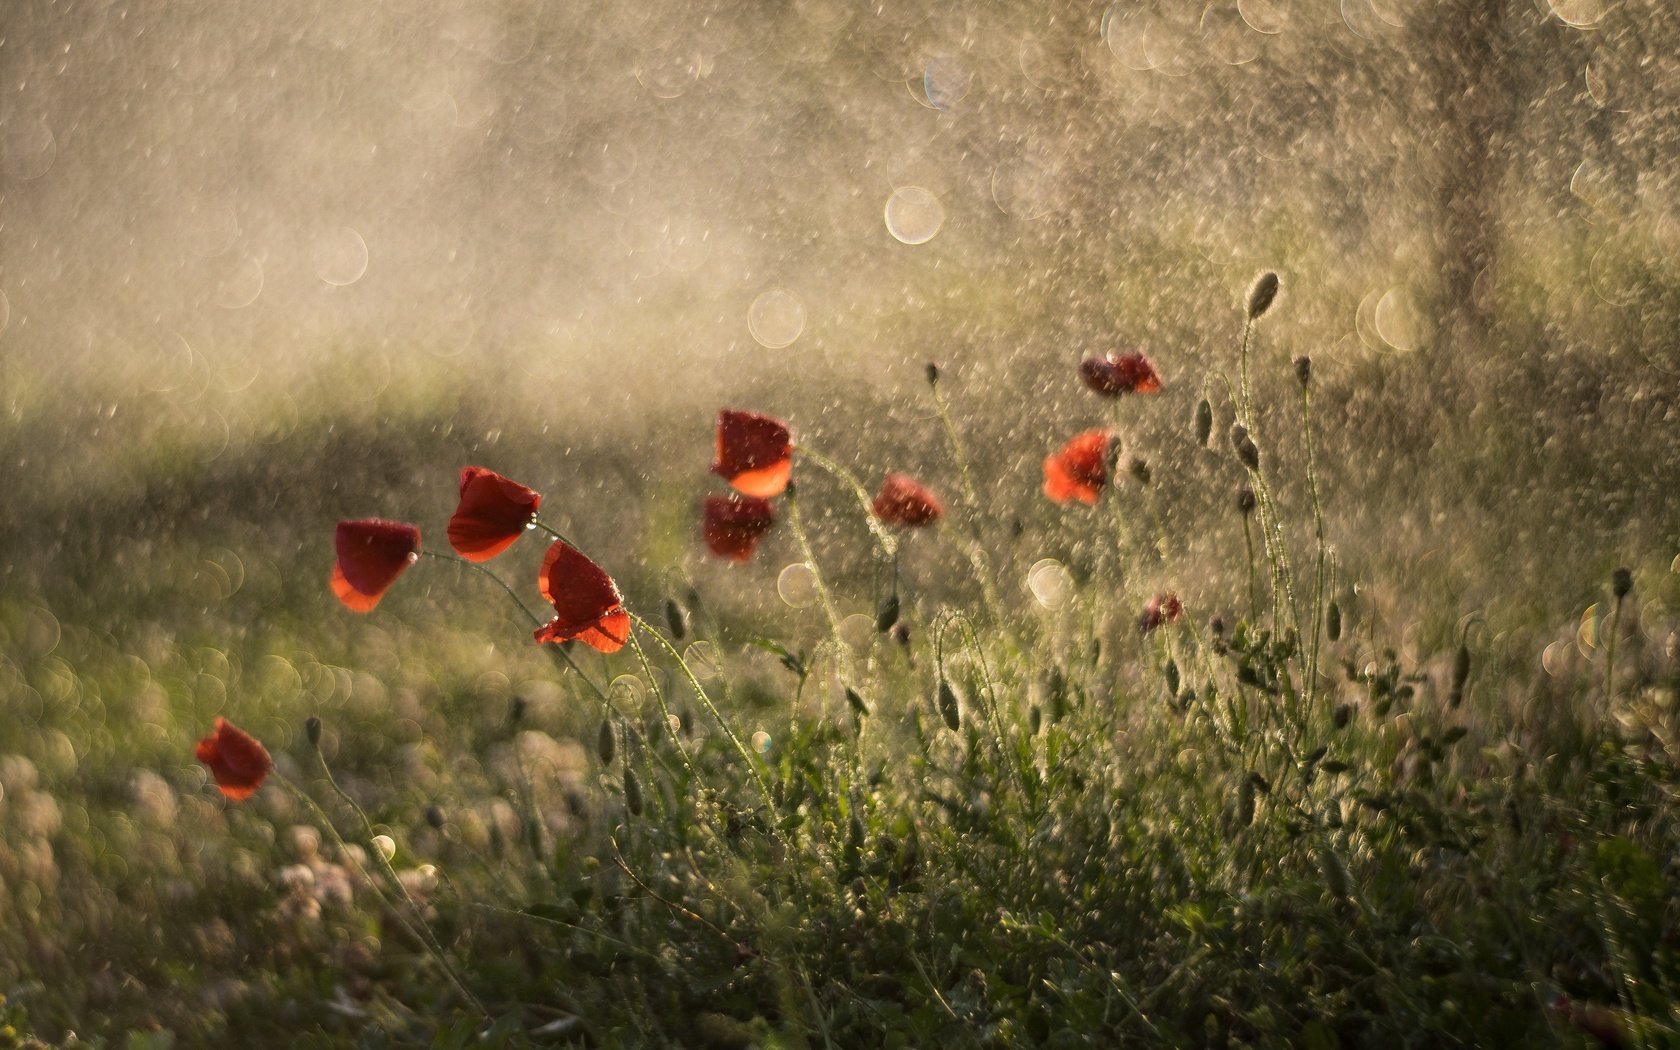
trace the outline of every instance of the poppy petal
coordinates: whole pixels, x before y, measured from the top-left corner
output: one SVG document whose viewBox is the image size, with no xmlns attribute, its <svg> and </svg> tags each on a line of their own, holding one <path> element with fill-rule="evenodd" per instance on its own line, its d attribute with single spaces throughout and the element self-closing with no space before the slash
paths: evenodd
<svg viewBox="0 0 1680 1050">
<path fill-rule="evenodd" d="M 450 545 L 464 558 L 477 562 L 489 560 L 504 551 L 518 539 L 535 519 L 542 496 L 533 490 L 485 468 L 469 466 L 462 470 L 460 478 L 460 500 L 447 528 Z"/>
<path fill-rule="evenodd" d="M 875 517 L 886 523 L 909 527 L 923 527 L 938 521 L 943 515 L 943 505 L 932 491 L 909 476 L 901 473 L 890 473 L 885 476 L 882 487 L 870 506 Z"/>
<path fill-rule="evenodd" d="M 733 494 L 707 497 L 703 511 L 703 532 L 708 548 L 714 555 L 737 561 L 747 561 L 758 542 L 776 520 L 774 510 L 767 499 Z"/>
<path fill-rule="evenodd" d="M 556 541 L 546 554 L 539 575 L 539 590 L 554 608 L 554 617 L 533 634 L 538 642 L 558 642 L 575 639 L 604 653 L 615 652 L 628 641 L 630 620 L 622 605 L 622 595 L 609 575 L 579 551 L 562 541 Z"/>
<path fill-rule="evenodd" d="M 254 794 L 273 767 L 271 756 L 259 741 L 218 716 L 212 733 L 198 742 L 195 753 L 198 760 L 208 766 L 219 789 L 229 800 L 242 800 Z"/>
<path fill-rule="evenodd" d="M 1176 622 L 1181 616 L 1183 607 L 1179 598 L 1171 592 L 1161 592 L 1152 597 L 1146 604 L 1139 618 L 1139 627 L 1141 632 L 1147 634 L 1164 624 Z"/>
<path fill-rule="evenodd" d="M 711 470 L 725 479 L 738 491 L 748 496 L 766 498 L 778 495 L 785 489 L 791 477 L 791 432 L 786 424 L 772 417 L 756 413 L 724 409 L 719 413 L 716 435 L 716 460 Z"/>
<path fill-rule="evenodd" d="M 420 531 L 412 525 L 376 519 L 339 521 L 335 537 L 337 560 L 330 578 L 332 591 L 352 611 L 367 612 L 373 609 L 400 574 L 419 557 Z"/>
<path fill-rule="evenodd" d="M 1087 386 L 1098 393 L 1112 398 L 1129 393 L 1157 393 L 1163 388 L 1158 371 L 1145 355 L 1136 352 L 1118 355 L 1110 352 L 1101 356 L 1087 357 L 1080 362 L 1080 373 Z"/>
<path fill-rule="evenodd" d="M 1095 504 L 1108 481 L 1108 459 L 1112 433 L 1105 427 L 1083 432 L 1069 440 L 1062 448 L 1045 459 L 1043 465 L 1045 476 L 1043 491 L 1048 498 L 1059 503 L 1077 500 L 1089 504 Z"/>
</svg>

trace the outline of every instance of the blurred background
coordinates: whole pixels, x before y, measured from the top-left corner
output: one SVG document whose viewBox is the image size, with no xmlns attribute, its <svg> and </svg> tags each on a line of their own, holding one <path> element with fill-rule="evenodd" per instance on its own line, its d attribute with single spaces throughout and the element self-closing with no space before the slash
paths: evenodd
<svg viewBox="0 0 1680 1050">
<path fill-rule="evenodd" d="M 267 560 L 316 588 L 335 517 L 379 514 L 441 525 L 460 464 L 478 461 L 530 482 L 583 538 L 635 543 L 615 571 L 648 582 L 676 563 L 706 573 L 692 526 L 718 406 L 772 411 L 866 476 L 903 466 L 956 489 L 922 379 L 922 362 L 938 359 L 987 484 L 985 517 L 1051 528 L 1048 547 L 1080 543 L 1037 495 L 1039 460 L 1068 434 L 1109 417 L 1073 375 L 1081 354 L 1141 348 L 1159 364 L 1169 390 L 1123 409 L 1126 444 L 1155 465 L 1169 523 L 1214 582 L 1231 577 L 1231 464 L 1191 447 L 1187 414 L 1211 372 L 1234 369 L 1244 289 L 1258 271 L 1277 270 L 1285 290 L 1255 343 L 1264 448 L 1297 498 L 1302 478 L 1292 357 L 1312 354 L 1333 536 L 1354 579 L 1403 571 L 1450 622 L 1470 609 L 1557 610 L 1588 601 L 1612 563 L 1673 555 L 1680 403 L 1680 20 L 1663 0 L 1357 0 L 1077 5 L 830 2 L 654 4 L 282 0 L 274 4 L 22 1 L 5 13 L 0 121 L 0 438 L 11 482 L 0 521 L 15 591 L 97 608 L 171 583 L 111 571 L 145 564 L 163 543 Z"/>
<path fill-rule="evenodd" d="M 326 590 L 336 520 L 374 515 L 412 521 L 440 548 L 460 466 L 480 463 L 543 491 L 545 515 L 602 563 L 644 611 L 696 587 L 736 644 L 755 631 L 813 647 L 827 626 L 785 571 L 801 556 L 783 529 L 744 567 L 707 559 L 696 526 L 720 406 L 771 412 L 874 487 L 889 468 L 916 473 L 954 504 L 953 522 L 905 545 L 906 620 L 921 627 L 938 604 L 979 601 L 960 541 L 970 519 L 994 557 L 1005 605 L 1054 626 L 1072 594 L 1134 651 L 1139 596 L 1171 587 L 1197 619 L 1242 611 L 1247 569 L 1221 374 L 1235 375 L 1246 288 L 1264 270 L 1283 284 L 1253 343 L 1259 443 L 1303 567 L 1313 549 L 1295 356 L 1310 353 L 1317 460 L 1354 659 L 1394 646 L 1426 668 L 1473 631 L 1481 706 L 1499 726 L 1540 681 L 1569 696 L 1598 645 L 1611 567 L 1635 569 L 1633 632 L 1660 649 L 1680 601 L 1680 23 L 1671 0 L 1123 0 L 1106 6 L 995 2 L 700 2 L 9 0 L 0 14 L 0 464 L 0 991 L 56 1023 L 179 1024 L 147 989 L 180 988 L 214 1007 L 231 960 L 268 959 L 285 1003 L 292 944 L 272 931 L 277 828 L 304 817 L 284 792 L 224 807 L 190 749 L 220 714 L 264 739 L 293 776 L 304 715 L 326 718 L 325 749 L 352 792 L 395 823 L 496 806 L 513 696 L 583 775 L 600 710 L 545 660 L 501 595 L 450 566 L 424 561 L 366 618 L 345 612 Z M 1110 510 L 1054 507 L 1039 494 L 1042 458 L 1075 432 L 1111 423 L 1154 486 L 1123 482 Z M 816 475 L 800 488 L 843 613 L 868 617 L 884 584 L 850 495 Z M 1081 356 L 1141 349 L 1163 373 L 1163 393 L 1103 402 L 1076 379 Z M 965 506 L 923 373 L 933 359 L 973 459 L 980 506 Z M 1142 538 L 1157 512 L 1173 554 L 1109 572 L 1115 513 Z M 527 540 L 495 563 L 532 600 L 541 543 Z M 761 653 L 759 709 L 784 716 L 788 675 Z M 1198 447 L 1189 420 L 1205 389 L 1217 408 L 1213 448 Z"/>
</svg>

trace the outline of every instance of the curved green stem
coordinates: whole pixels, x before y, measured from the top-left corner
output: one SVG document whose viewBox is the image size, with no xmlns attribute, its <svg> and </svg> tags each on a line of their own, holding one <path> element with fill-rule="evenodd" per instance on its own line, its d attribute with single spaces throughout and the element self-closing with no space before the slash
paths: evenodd
<svg viewBox="0 0 1680 1050">
<path fill-rule="evenodd" d="M 1311 416 L 1311 401 L 1308 385 L 1301 386 L 1303 425 L 1307 472 L 1315 526 L 1316 560 L 1314 580 L 1314 599 L 1309 661 L 1305 686 L 1309 707 L 1316 692 L 1325 604 L 1327 547 L 1316 466 Z"/>
<path fill-rule="evenodd" d="M 871 498 L 855 475 L 837 462 L 808 446 L 797 446 L 794 451 L 837 479 L 849 488 L 858 502 L 876 545 L 883 558 L 890 558 L 896 549 L 897 540 L 875 516 Z"/>
<path fill-rule="evenodd" d="M 723 732 L 746 766 L 762 796 L 768 812 L 773 816 L 775 812 L 774 799 L 768 783 L 763 777 L 758 760 L 742 742 L 678 651 L 650 624 L 635 613 L 627 611 L 633 624 L 654 639 L 675 661 L 699 700 Z M 778 835 L 783 834 L 772 819 Z"/>
<path fill-rule="evenodd" d="M 974 565 L 981 586 L 982 598 L 994 623 L 1003 629 L 1004 622 L 1001 598 L 996 589 L 995 575 L 978 524 L 981 506 L 973 483 L 969 459 L 951 415 L 948 404 L 937 382 L 932 385 L 932 394 L 938 415 L 958 468 L 959 483 L 967 512 L 964 519 L 973 544 L 969 553 L 970 562 Z"/>
<path fill-rule="evenodd" d="M 378 858 L 387 878 L 416 918 L 412 924 L 364 867 L 355 859 L 335 824 L 315 799 L 278 771 L 270 774 L 315 814 L 345 856 L 361 873 L 365 882 L 371 887 L 409 935 L 423 946 L 457 989 L 487 1021 L 494 1019 L 489 1010 L 466 984 L 423 919 L 420 909 L 375 841 L 376 835 L 366 813 L 337 783 L 318 745 L 311 746 L 329 786 L 360 819 L 367 838 L 365 850 Z"/>
<path fill-rule="evenodd" d="M 459 564 L 474 570 L 497 585 L 537 627 L 541 627 L 546 621 L 526 604 L 507 582 L 483 565 L 457 556 L 428 550 L 420 553 L 437 560 Z M 606 692 L 586 673 L 581 669 L 565 647 L 544 645 L 544 648 L 576 674 L 603 704 L 610 706 L 611 702 Z"/>
</svg>

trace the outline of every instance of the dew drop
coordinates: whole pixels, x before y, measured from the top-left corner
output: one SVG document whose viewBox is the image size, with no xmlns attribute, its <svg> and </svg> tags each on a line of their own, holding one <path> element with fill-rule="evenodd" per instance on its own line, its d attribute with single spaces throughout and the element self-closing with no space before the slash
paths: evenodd
<svg viewBox="0 0 1680 1050">
<path fill-rule="evenodd" d="M 905 244 L 918 245 L 931 240 L 939 231 L 943 224 L 945 216 L 943 205 L 932 191 L 919 186 L 904 186 L 895 190 L 886 203 L 885 219 L 888 230 L 894 238 Z"/>
<path fill-rule="evenodd" d="M 791 345 L 802 333 L 806 319 L 806 312 L 803 304 L 797 296 L 784 289 L 773 289 L 758 296 L 748 310 L 748 328 L 755 341 L 770 349 L 781 349 Z"/>
</svg>

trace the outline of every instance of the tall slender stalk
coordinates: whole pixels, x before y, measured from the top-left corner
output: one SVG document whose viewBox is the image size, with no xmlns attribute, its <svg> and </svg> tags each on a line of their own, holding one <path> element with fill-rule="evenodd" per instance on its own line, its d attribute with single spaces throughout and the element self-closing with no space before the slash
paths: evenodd
<svg viewBox="0 0 1680 1050">
<path fill-rule="evenodd" d="M 966 510 L 964 518 L 972 543 L 969 555 L 981 587 L 982 599 L 993 622 L 1003 630 L 1005 624 L 1001 599 L 996 588 L 995 575 L 977 522 L 981 506 L 972 479 L 972 472 L 967 454 L 951 415 L 949 406 L 938 383 L 936 369 L 930 365 L 930 384 L 936 409 L 958 470 L 958 478 Z"/>
<path fill-rule="evenodd" d="M 1325 606 L 1327 547 L 1315 455 L 1311 413 L 1310 383 L 1303 381 L 1301 385 L 1302 415 L 1308 480 L 1315 526 L 1316 561 L 1314 580 L 1314 602 L 1306 687 L 1309 705 L 1316 692 Z"/>
</svg>

